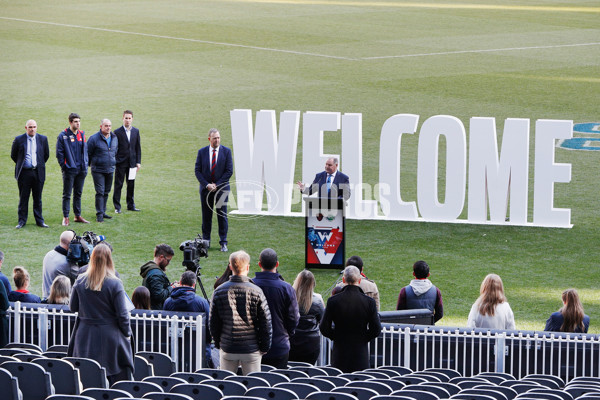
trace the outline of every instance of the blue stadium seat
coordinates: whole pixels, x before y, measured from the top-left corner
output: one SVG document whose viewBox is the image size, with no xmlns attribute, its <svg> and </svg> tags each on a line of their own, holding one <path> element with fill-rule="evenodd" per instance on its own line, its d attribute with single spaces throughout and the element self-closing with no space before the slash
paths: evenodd
<svg viewBox="0 0 600 400">
<path fill-rule="evenodd" d="M 183 379 L 175 377 L 163 376 L 151 376 L 143 379 L 142 382 L 151 382 L 159 385 L 164 392 L 169 392 L 171 388 L 177 384 L 186 383 L 188 382 Z"/>
<path fill-rule="evenodd" d="M 222 397 L 224 397 L 223 392 L 217 388 L 212 386 L 201 384 L 196 384 L 190 383 L 188 384 L 182 384 L 176 385 L 171 389 L 170 393 L 175 393 L 184 394 L 189 396 L 196 400 L 221 400 Z"/>
<path fill-rule="evenodd" d="M 147 393 L 156 392 L 161 392 L 162 390 L 161 386 L 155 383 L 150 382 L 138 381 L 118 381 L 111 386 L 111 389 L 116 389 L 125 391 L 129 393 L 134 397 L 141 397 Z"/>
<path fill-rule="evenodd" d="M 299 399 L 298 395 L 289 389 L 272 387 L 255 387 L 248 390 L 245 394 L 245 396 L 258 397 L 263 399 L 274 400 L 288 400 Z"/>
<path fill-rule="evenodd" d="M 350 394 L 341 392 L 316 392 L 312 393 L 305 398 L 308 400 L 358 400 L 358 398 Z"/>
<path fill-rule="evenodd" d="M 231 380 L 221 379 L 217 379 L 213 380 L 208 380 L 203 382 L 202 384 L 216 387 L 221 390 L 224 396 L 240 396 L 244 395 L 247 390 L 246 386 L 242 383 Z"/>
<path fill-rule="evenodd" d="M 264 379 L 268 381 L 270 386 L 274 386 L 275 384 L 284 382 L 288 382 L 291 380 L 286 376 L 278 373 L 270 372 L 258 371 L 256 372 L 252 372 L 248 374 L 248 376 L 255 377 L 259 377 Z"/>
<path fill-rule="evenodd" d="M 67 361 L 61 359 L 39 358 L 32 362 L 39 365 L 46 371 L 51 374 L 53 386 L 56 394 L 79 395 L 83 389 L 83 386 L 80 379 L 79 370 L 74 365 Z"/>
<path fill-rule="evenodd" d="M 91 388 L 108 388 L 108 379 L 107 381 L 106 371 L 97 361 L 85 358 L 67 357 L 62 359 L 74 365 L 79 370 L 80 378 L 84 389 Z"/>
<path fill-rule="evenodd" d="M 340 392 L 349 394 L 355 396 L 359 400 L 368 400 L 381 394 L 372 389 L 365 388 L 361 387 L 352 387 L 346 386 L 344 387 L 338 387 L 332 390 L 332 392 L 336 393 Z"/>
<path fill-rule="evenodd" d="M 348 379 L 341 376 L 322 376 L 318 379 L 323 379 L 328 381 L 332 383 L 337 387 L 342 387 L 352 381 Z"/>
<path fill-rule="evenodd" d="M 371 380 L 365 381 L 354 381 L 349 383 L 344 387 L 352 387 L 367 388 L 375 391 L 379 395 L 387 395 L 391 394 L 394 390 L 390 386 L 380 382 L 375 382 Z"/>
<path fill-rule="evenodd" d="M 209 380 L 213 378 L 210 375 L 195 373 L 177 372 L 170 375 L 171 377 L 175 377 L 180 378 L 184 380 L 188 383 L 191 383 L 196 384 L 201 382 L 205 380 Z"/>
<path fill-rule="evenodd" d="M 18 377 L 19 388 L 23 395 L 23 398 L 27 400 L 43 400 L 50 395 L 55 394 L 50 374 L 44 370 L 41 366 L 36 364 L 23 362 L 6 362 L 2 364 L 2 368 L 6 370 L 14 377 Z"/>
<path fill-rule="evenodd" d="M 311 384 L 305 383 L 296 382 L 292 381 L 293 382 L 287 382 L 276 384 L 274 388 L 284 388 L 293 391 L 297 395 L 299 399 L 304 399 L 308 395 L 314 392 L 320 391 L 319 388 Z"/>
<path fill-rule="evenodd" d="M 316 376 L 324 376 L 328 375 L 327 372 L 322 369 L 318 367 L 310 366 L 294 366 L 289 368 L 289 370 L 298 371 L 300 371 L 306 373 L 309 377 Z M 295 378 L 290 378 L 293 379 Z"/>
<path fill-rule="evenodd" d="M 225 370 L 209 368 L 203 368 L 195 371 L 195 373 L 199 373 L 211 376 L 213 380 L 214 379 L 225 379 L 226 377 L 235 375 L 233 372 Z"/>
<path fill-rule="evenodd" d="M 277 373 L 288 377 L 290 380 L 296 378 L 305 377 L 309 377 L 309 375 L 305 372 L 294 369 L 295 370 L 289 369 L 275 369 L 271 371 L 268 372 L 273 373 Z"/>
<path fill-rule="evenodd" d="M 236 375 L 225 378 L 225 380 L 230 380 L 241 383 L 247 388 L 262 386 L 271 386 L 269 382 L 265 379 L 257 376 L 241 376 Z"/>
<path fill-rule="evenodd" d="M 20 391 L 17 377 L 13 377 L 11 373 L 5 369 L 0 367 L 0 387 L 4 396 L 6 397 L 6 400 L 22 400 L 23 398 L 22 392 Z"/>
<path fill-rule="evenodd" d="M 90 397 L 96 400 L 114 400 L 120 398 L 133 398 L 128 392 L 122 390 L 102 388 L 89 388 L 82 391 L 81 395 Z"/>
<path fill-rule="evenodd" d="M 168 376 L 175 372 L 176 372 L 176 368 L 175 363 L 169 355 L 163 353 L 155 352 L 137 352 L 136 356 L 142 357 L 148 361 L 154 367 L 154 376 Z"/>
<path fill-rule="evenodd" d="M 139 381 L 140 381 L 149 376 L 154 376 L 154 371 L 153 366 L 146 358 L 136 355 L 134 357 L 134 368 L 133 379 Z"/>
<path fill-rule="evenodd" d="M 191 397 L 183 394 L 172 393 L 152 392 L 151 392 L 143 396 L 143 399 L 158 400 L 195 400 Z"/>
</svg>

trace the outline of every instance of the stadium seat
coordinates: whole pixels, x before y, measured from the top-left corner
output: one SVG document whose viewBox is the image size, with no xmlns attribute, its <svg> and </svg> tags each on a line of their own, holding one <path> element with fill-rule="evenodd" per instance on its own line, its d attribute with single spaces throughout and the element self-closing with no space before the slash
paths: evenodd
<svg viewBox="0 0 600 400">
<path fill-rule="evenodd" d="M 222 400 L 265 400 L 263 399 L 258 397 L 242 396 L 226 396 L 221 399 Z"/>
<path fill-rule="evenodd" d="M 48 351 L 41 353 L 41 357 L 42 356 L 49 358 L 57 358 L 61 359 L 67 357 L 67 353 L 63 352 L 53 351 Z"/>
<path fill-rule="evenodd" d="M 78 369 L 74 365 L 67 361 L 61 359 L 39 358 L 31 362 L 41 366 L 46 372 L 50 373 L 55 391 L 56 394 L 79 395 L 83 389 L 83 386 L 80 379 L 80 374 Z"/>
<path fill-rule="evenodd" d="M 295 367 L 299 367 L 297 366 L 304 367 L 314 367 L 314 365 L 307 362 L 293 361 L 289 361 L 287 362 L 288 368 Z"/>
<path fill-rule="evenodd" d="M 570 384 L 565 387 L 564 391 L 572 395 L 574 399 L 576 399 L 588 393 L 592 393 L 600 395 L 600 387 L 585 386 L 579 385 L 570 385 Z M 2 368 L 4 368 L 5 364 L 2 364 Z"/>
<path fill-rule="evenodd" d="M 491 396 L 487 395 L 477 394 L 463 394 L 459 393 L 459 394 L 451 396 L 450 399 L 453 400 L 495 400 L 495 398 Z"/>
<path fill-rule="evenodd" d="M 478 385 L 473 387 L 472 389 L 487 389 L 492 390 L 503 393 L 508 400 L 511 400 L 515 398 L 518 394 L 515 390 L 508 386 L 504 386 L 496 385 L 484 384 L 486 385 Z"/>
<path fill-rule="evenodd" d="M 46 351 L 50 351 L 61 352 L 66 354 L 68 351 L 68 345 L 52 345 L 47 348 Z"/>
<path fill-rule="evenodd" d="M 552 389 L 559 389 L 562 387 L 561 386 L 558 382 L 553 379 L 544 377 L 536 377 L 528 376 L 520 380 L 525 383 L 530 382 L 536 383 L 542 386 Z"/>
<path fill-rule="evenodd" d="M 392 370 L 397 372 L 401 375 L 407 375 L 413 373 L 413 372 L 410 368 L 406 367 L 398 366 L 381 366 L 380 369 L 385 369 Z"/>
<path fill-rule="evenodd" d="M 380 395 L 372 398 L 371 400 L 414 400 L 413 398 L 396 395 Z"/>
<path fill-rule="evenodd" d="M 517 400 L 521 400 L 526 398 L 530 400 L 563 400 L 563 398 L 559 395 L 547 392 L 548 393 L 531 393 L 531 391 L 528 391 L 517 396 L 516 398 Z"/>
<path fill-rule="evenodd" d="M 270 371 L 275 369 L 275 367 L 270 365 L 265 364 L 261 364 L 261 371 L 266 372 Z"/>
<path fill-rule="evenodd" d="M 402 375 L 398 372 L 390 369 L 380 368 L 368 368 L 361 372 L 367 373 L 370 372 L 375 372 L 382 373 L 388 376 L 389 378 Z M 383 378 L 382 378 L 380 379 L 385 379 Z"/>
<path fill-rule="evenodd" d="M 318 379 L 323 379 L 332 383 L 337 387 L 342 387 L 351 382 L 349 379 L 339 376 L 322 376 Z"/>
<path fill-rule="evenodd" d="M 258 397 L 263 399 L 274 400 L 288 400 L 299 399 L 298 395 L 289 389 L 273 387 L 256 387 L 248 389 L 244 396 Z"/>
<path fill-rule="evenodd" d="M 16 362 L 20 361 L 19 359 L 14 357 L 15 356 L 8 356 L 0 355 L 0 365 L 5 362 L 10 361 L 16 361 Z"/>
<path fill-rule="evenodd" d="M 210 375 L 195 373 L 177 372 L 170 375 L 171 377 L 175 377 L 180 378 L 184 380 L 188 383 L 197 384 L 205 380 L 209 380 L 213 378 Z"/>
<path fill-rule="evenodd" d="M 318 368 L 322 370 L 328 374 L 326 375 L 333 376 L 338 376 L 342 374 L 342 371 L 337 368 L 329 366 L 319 366 Z"/>
<path fill-rule="evenodd" d="M 359 372 L 355 372 L 353 373 L 342 373 L 339 377 L 345 378 L 351 381 L 366 380 L 375 378 L 373 376 L 365 374 Z"/>
<path fill-rule="evenodd" d="M 308 377 L 310 376 L 306 373 L 302 371 L 289 369 L 275 369 L 271 371 L 268 372 L 273 373 L 278 373 L 287 376 L 290 380 L 296 378 L 304 377 Z"/>
<path fill-rule="evenodd" d="M 242 383 L 231 380 L 219 379 L 209 380 L 203 382 L 202 384 L 216 387 L 221 390 L 224 396 L 243 396 L 247 390 L 247 387 Z"/>
<path fill-rule="evenodd" d="M 176 385 L 172 387 L 170 393 L 178 393 L 187 395 L 191 397 L 196 400 L 220 400 L 224 396 L 222 391 L 215 387 L 207 385 L 201 384 L 187 383 L 189 384 L 182 384 Z"/>
<path fill-rule="evenodd" d="M 491 372 L 487 371 L 489 372 L 481 372 L 475 376 L 482 377 L 489 376 L 493 376 L 502 377 L 506 380 L 512 379 L 513 380 L 516 378 L 510 374 L 506 373 L 498 372 Z"/>
<path fill-rule="evenodd" d="M 431 393 L 435 395 L 441 399 L 446 399 L 450 397 L 450 393 L 445 389 L 441 387 L 432 385 L 428 382 L 429 383 L 414 384 L 405 386 L 401 391 L 408 391 L 406 390 L 415 391 L 421 391 Z"/>
<path fill-rule="evenodd" d="M 430 387 L 439 387 L 444 389 L 448 392 L 450 396 L 458 393 L 462 390 L 461 387 L 455 384 L 447 382 L 429 382 L 425 383 L 418 384 L 420 385 L 427 385 Z M 516 397 L 516 392 L 515 395 Z"/>
<path fill-rule="evenodd" d="M 153 366 L 146 358 L 136 355 L 134 358 L 134 371 L 133 376 L 134 380 L 140 381 L 149 376 L 154 376 Z"/>
<path fill-rule="evenodd" d="M 6 349 L 17 348 L 15 349 L 33 350 L 36 352 L 41 354 L 43 351 L 41 347 L 37 345 L 30 343 L 20 343 L 12 342 L 7 344 L 2 348 Z"/>
<path fill-rule="evenodd" d="M 494 390 L 491 388 L 486 388 L 471 388 L 463 390 L 458 394 L 464 395 L 468 394 L 479 395 L 484 395 L 492 397 L 496 400 L 508 400 L 507 396 L 503 393 L 499 391 Z"/>
<path fill-rule="evenodd" d="M 36 353 L 17 353 L 19 354 L 15 354 L 11 357 L 13 357 L 20 361 L 25 362 L 30 362 L 38 358 L 42 358 L 45 357 L 41 355 Z"/>
<path fill-rule="evenodd" d="M 554 375 L 538 374 L 528 374 L 530 375 L 526 375 L 523 379 L 534 378 L 541 378 L 553 380 L 560 387 L 558 388 L 562 388 L 566 385 L 563 379 L 559 377 Z"/>
<path fill-rule="evenodd" d="M 435 393 L 418 390 L 408 390 L 404 389 L 398 391 L 394 391 L 391 395 L 397 395 L 411 398 L 417 400 L 438 400 L 439 398 Z"/>
<path fill-rule="evenodd" d="M 374 397 L 380 395 L 379 393 L 372 389 L 360 387 L 353 387 L 346 386 L 342 387 L 338 387 L 332 390 L 332 392 L 336 393 L 340 392 L 350 394 L 354 396 L 359 400 L 369 400 Z"/>
<path fill-rule="evenodd" d="M 308 400 L 358 400 L 356 397 L 350 394 L 341 392 L 316 392 L 312 393 L 305 398 Z"/>
<path fill-rule="evenodd" d="M 429 382 L 428 380 L 422 377 L 420 377 L 412 375 L 405 375 L 401 376 L 393 377 L 390 379 L 396 380 L 402 382 L 406 385 L 416 384 Z"/>
<path fill-rule="evenodd" d="M 313 377 L 309 378 L 296 378 L 291 381 L 293 383 L 304 383 L 312 385 L 316 387 L 321 391 L 330 391 L 337 386 L 336 385 L 322 377 Z"/>
<path fill-rule="evenodd" d="M 389 386 L 383 383 L 375 382 L 371 380 L 365 381 L 352 381 L 343 387 L 354 387 L 367 388 L 375 391 L 379 395 L 387 395 L 391 394 L 394 390 Z"/>
<path fill-rule="evenodd" d="M 453 378 L 460 377 L 462 376 L 459 372 L 453 369 L 447 368 L 428 368 L 423 371 L 424 372 L 430 372 L 441 373 L 447 376 L 449 380 Z"/>
<path fill-rule="evenodd" d="M 156 400 L 195 400 L 191 397 L 183 394 L 169 393 L 155 392 L 151 392 L 143 396 L 143 399 Z"/>
<path fill-rule="evenodd" d="M 50 374 L 43 369 L 40 365 L 24 362 L 6 362 L 2 364 L 2 368 L 6 370 L 14 377 L 18 378 L 19 388 L 23 395 L 23 398 L 27 400 L 43 400 L 50 395 L 55 394 Z"/>
<path fill-rule="evenodd" d="M 372 380 L 368 380 L 368 382 L 377 382 L 382 383 L 388 386 L 392 389 L 392 392 L 403 389 L 406 386 L 403 382 L 391 379 L 370 379 Z"/>
<path fill-rule="evenodd" d="M 176 367 L 175 363 L 169 355 L 163 353 L 155 352 L 137 352 L 136 355 L 142 357 L 148 361 L 154 367 L 154 376 L 169 376 L 176 371 Z"/>
<path fill-rule="evenodd" d="M 270 386 L 274 386 L 275 384 L 284 382 L 288 382 L 291 380 L 286 376 L 281 374 L 261 371 L 256 371 L 258 372 L 252 372 L 248 374 L 248 376 L 255 377 L 259 377 L 264 379 L 268 382 Z"/>
<path fill-rule="evenodd" d="M 540 393 L 544 394 L 549 393 L 559 396 L 564 400 L 573 400 L 573 396 L 567 392 L 561 389 L 550 390 L 546 388 L 541 388 L 537 389 L 533 389 L 525 393 L 528 394 L 530 393 L 533 394 Z"/>
<path fill-rule="evenodd" d="M 17 354 L 32 354 L 32 352 L 25 350 L 27 349 L 13 348 L 0 348 L 0 355 L 3 356 L 13 356 Z M 35 353 L 38 354 L 42 354 L 40 353 Z"/>
<path fill-rule="evenodd" d="M 540 385 L 532 382 L 525 382 L 521 381 L 522 383 L 511 385 L 510 387 L 514 390 L 519 394 L 524 393 L 530 390 L 544 387 Z"/>
<path fill-rule="evenodd" d="M 194 372 L 203 374 L 208 375 L 214 379 L 219 379 L 221 380 L 227 378 L 225 377 L 236 375 L 232 372 L 227 370 L 216 369 L 210 368 L 202 368 L 204 369 L 199 369 Z"/>
<path fill-rule="evenodd" d="M 311 366 L 293 366 L 288 369 L 291 370 L 296 371 L 300 371 L 306 373 L 309 377 L 316 376 L 320 376 L 329 375 L 322 369 L 317 367 Z"/>
<path fill-rule="evenodd" d="M 111 386 L 111 389 L 116 389 L 125 391 L 129 393 L 134 397 L 141 397 L 147 393 L 156 392 L 161 392 L 162 390 L 161 386 L 155 383 L 150 382 L 136 381 L 118 381 Z"/>
<path fill-rule="evenodd" d="M 96 400 L 114 400 L 120 398 L 133 398 L 128 392 L 122 390 L 103 388 L 89 388 L 82 391 L 81 395 L 90 397 Z"/>
<path fill-rule="evenodd" d="M 311 393 L 315 392 L 320 391 L 319 388 L 312 384 L 296 382 L 292 381 L 293 382 L 286 382 L 277 384 L 273 387 L 278 388 L 283 388 L 288 389 L 292 391 L 297 395 L 299 399 L 303 399 Z"/>
<path fill-rule="evenodd" d="M 449 376 L 440 372 L 432 371 L 418 371 L 420 372 L 415 372 L 409 376 L 413 376 L 422 377 L 426 379 L 431 382 L 449 382 L 450 379 Z"/>
<path fill-rule="evenodd" d="M 84 389 L 91 388 L 108 388 L 108 382 L 106 374 L 106 371 L 97 361 L 85 358 L 67 357 L 62 359 L 74 365 L 79 370 L 80 378 Z"/>
<path fill-rule="evenodd" d="M 183 379 L 175 377 L 163 376 L 151 376 L 143 379 L 142 382 L 150 382 L 159 385 L 164 392 L 169 392 L 171 388 L 177 384 L 186 383 L 188 382 Z"/>
<path fill-rule="evenodd" d="M 569 385 L 581 383 L 587 383 L 596 384 L 600 385 L 600 377 L 574 377 L 569 383 Z"/>
<path fill-rule="evenodd" d="M 6 397 L 6 400 L 22 400 L 23 398 L 22 392 L 19 388 L 18 379 L 17 377 L 13 377 L 11 373 L 5 369 L 0 367 L 0 387 L 2 391 L 4 397 Z"/>
<path fill-rule="evenodd" d="M 241 376 L 236 375 L 225 378 L 225 380 L 230 380 L 241 383 L 246 387 L 246 389 L 253 387 L 262 386 L 271 386 L 269 382 L 265 379 L 260 377 L 254 376 Z"/>
<path fill-rule="evenodd" d="M 50 396 L 45 399 L 48 400 L 94 400 L 92 397 L 80 395 L 70 395 L 60 394 L 56 394 Z"/>
</svg>

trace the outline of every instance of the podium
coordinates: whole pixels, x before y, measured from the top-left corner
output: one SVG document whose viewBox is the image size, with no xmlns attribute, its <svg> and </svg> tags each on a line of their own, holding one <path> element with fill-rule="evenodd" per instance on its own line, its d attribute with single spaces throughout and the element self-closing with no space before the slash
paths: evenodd
<svg viewBox="0 0 600 400">
<path fill-rule="evenodd" d="M 326 268 L 342 270 L 345 265 L 345 202 L 343 198 L 305 197 L 305 268 Z"/>
</svg>

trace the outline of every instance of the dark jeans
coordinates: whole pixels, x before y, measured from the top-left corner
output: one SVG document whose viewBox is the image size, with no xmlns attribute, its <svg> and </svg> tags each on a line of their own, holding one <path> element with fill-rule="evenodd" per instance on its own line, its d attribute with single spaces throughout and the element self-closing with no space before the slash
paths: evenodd
<svg viewBox="0 0 600 400">
<path fill-rule="evenodd" d="M 71 192 L 73 192 L 73 209 L 75 216 L 81 216 L 81 198 L 84 184 L 87 173 L 87 170 L 67 169 L 66 168 L 62 170 L 63 182 L 63 196 L 62 209 L 64 217 L 69 217 L 70 209 Z"/>
<path fill-rule="evenodd" d="M 36 170 L 28 169 L 22 169 L 19 175 L 18 182 L 19 194 L 20 196 L 18 210 L 18 222 L 21 224 L 26 224 L 28 217 L 29 200 L 31 193 L 33 196 L 33 211 L 36 223 L 41 224 L 45 222 L 42 216 L 42 193 L 44 182 L 40 182 L 38 175 Z"/>
<path fill-rule="evenodd" d="M 106 212 L 106 205 L 109 194 L 111 190 L 112 183 L 113 177 L 113 173 L 108 173 L 92 172 L 93 179 L 96 193 L 95 197 L 95 201 L 96 215 L 101 218 Z"/>
<path fill-rule="evenodd" d="M 285 356 L 277 357 L 270 357 L 268 358 L 264 356 L 262 358 L 262 364 L 270 365 L 276 368 L 277 369 L 286 369 L 288 368 L 287 364 L 288 360 L 288 354 L 283 355 Z"/>
<path fill-rule="evenodd" d="M 120 201 L 121 197 L 121 193 L 124 182 L 126 181 L 127 189 L 126 200 L 128 209 L 132 209 L 135 208 L 134 194 L 135 180 L 129 180 L 128 177 L 130 168 L 128 163 L 124 164 L 118 164 L 115 169 L 114 181 L 113 203 L 116 210 L 121 210 L 121 205 Z"/>
<path fill-rule="evenodd" d="M 226 244 L 227 242 L 228 223 L 227 214 L 227 203 L 229 191 L 222 191 L 210 192 L 206 189 L 202 189 L 200 194 L 201 198 L 202 212 L 202 235 L 203 239 L 210 240 L 211 235 L 213 212 L 215 208 L 217 215 L 219 236 L 220 238 L 220 244 Z"/>
</svg>

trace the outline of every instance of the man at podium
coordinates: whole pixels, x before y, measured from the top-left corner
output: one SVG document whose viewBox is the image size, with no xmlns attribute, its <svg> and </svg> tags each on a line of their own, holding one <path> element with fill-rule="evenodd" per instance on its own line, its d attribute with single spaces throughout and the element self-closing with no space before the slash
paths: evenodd
<svg viewBox="0 0 600 400">
<path fill-rule="evenodd" d="M 309 187 L 299 180 L 297 183 L 301 193 L 310 195 L 317 192 L 321 198 L 342 198 L 347 201 L 350 198 L 351 192 L 349 184 L 349 177 L 340 171 L 338 169 L 339 160 L 335 157 L 330 157 L 326 162 L 324 171 L 317 174 L 312 184 Z"/>
</svg>

